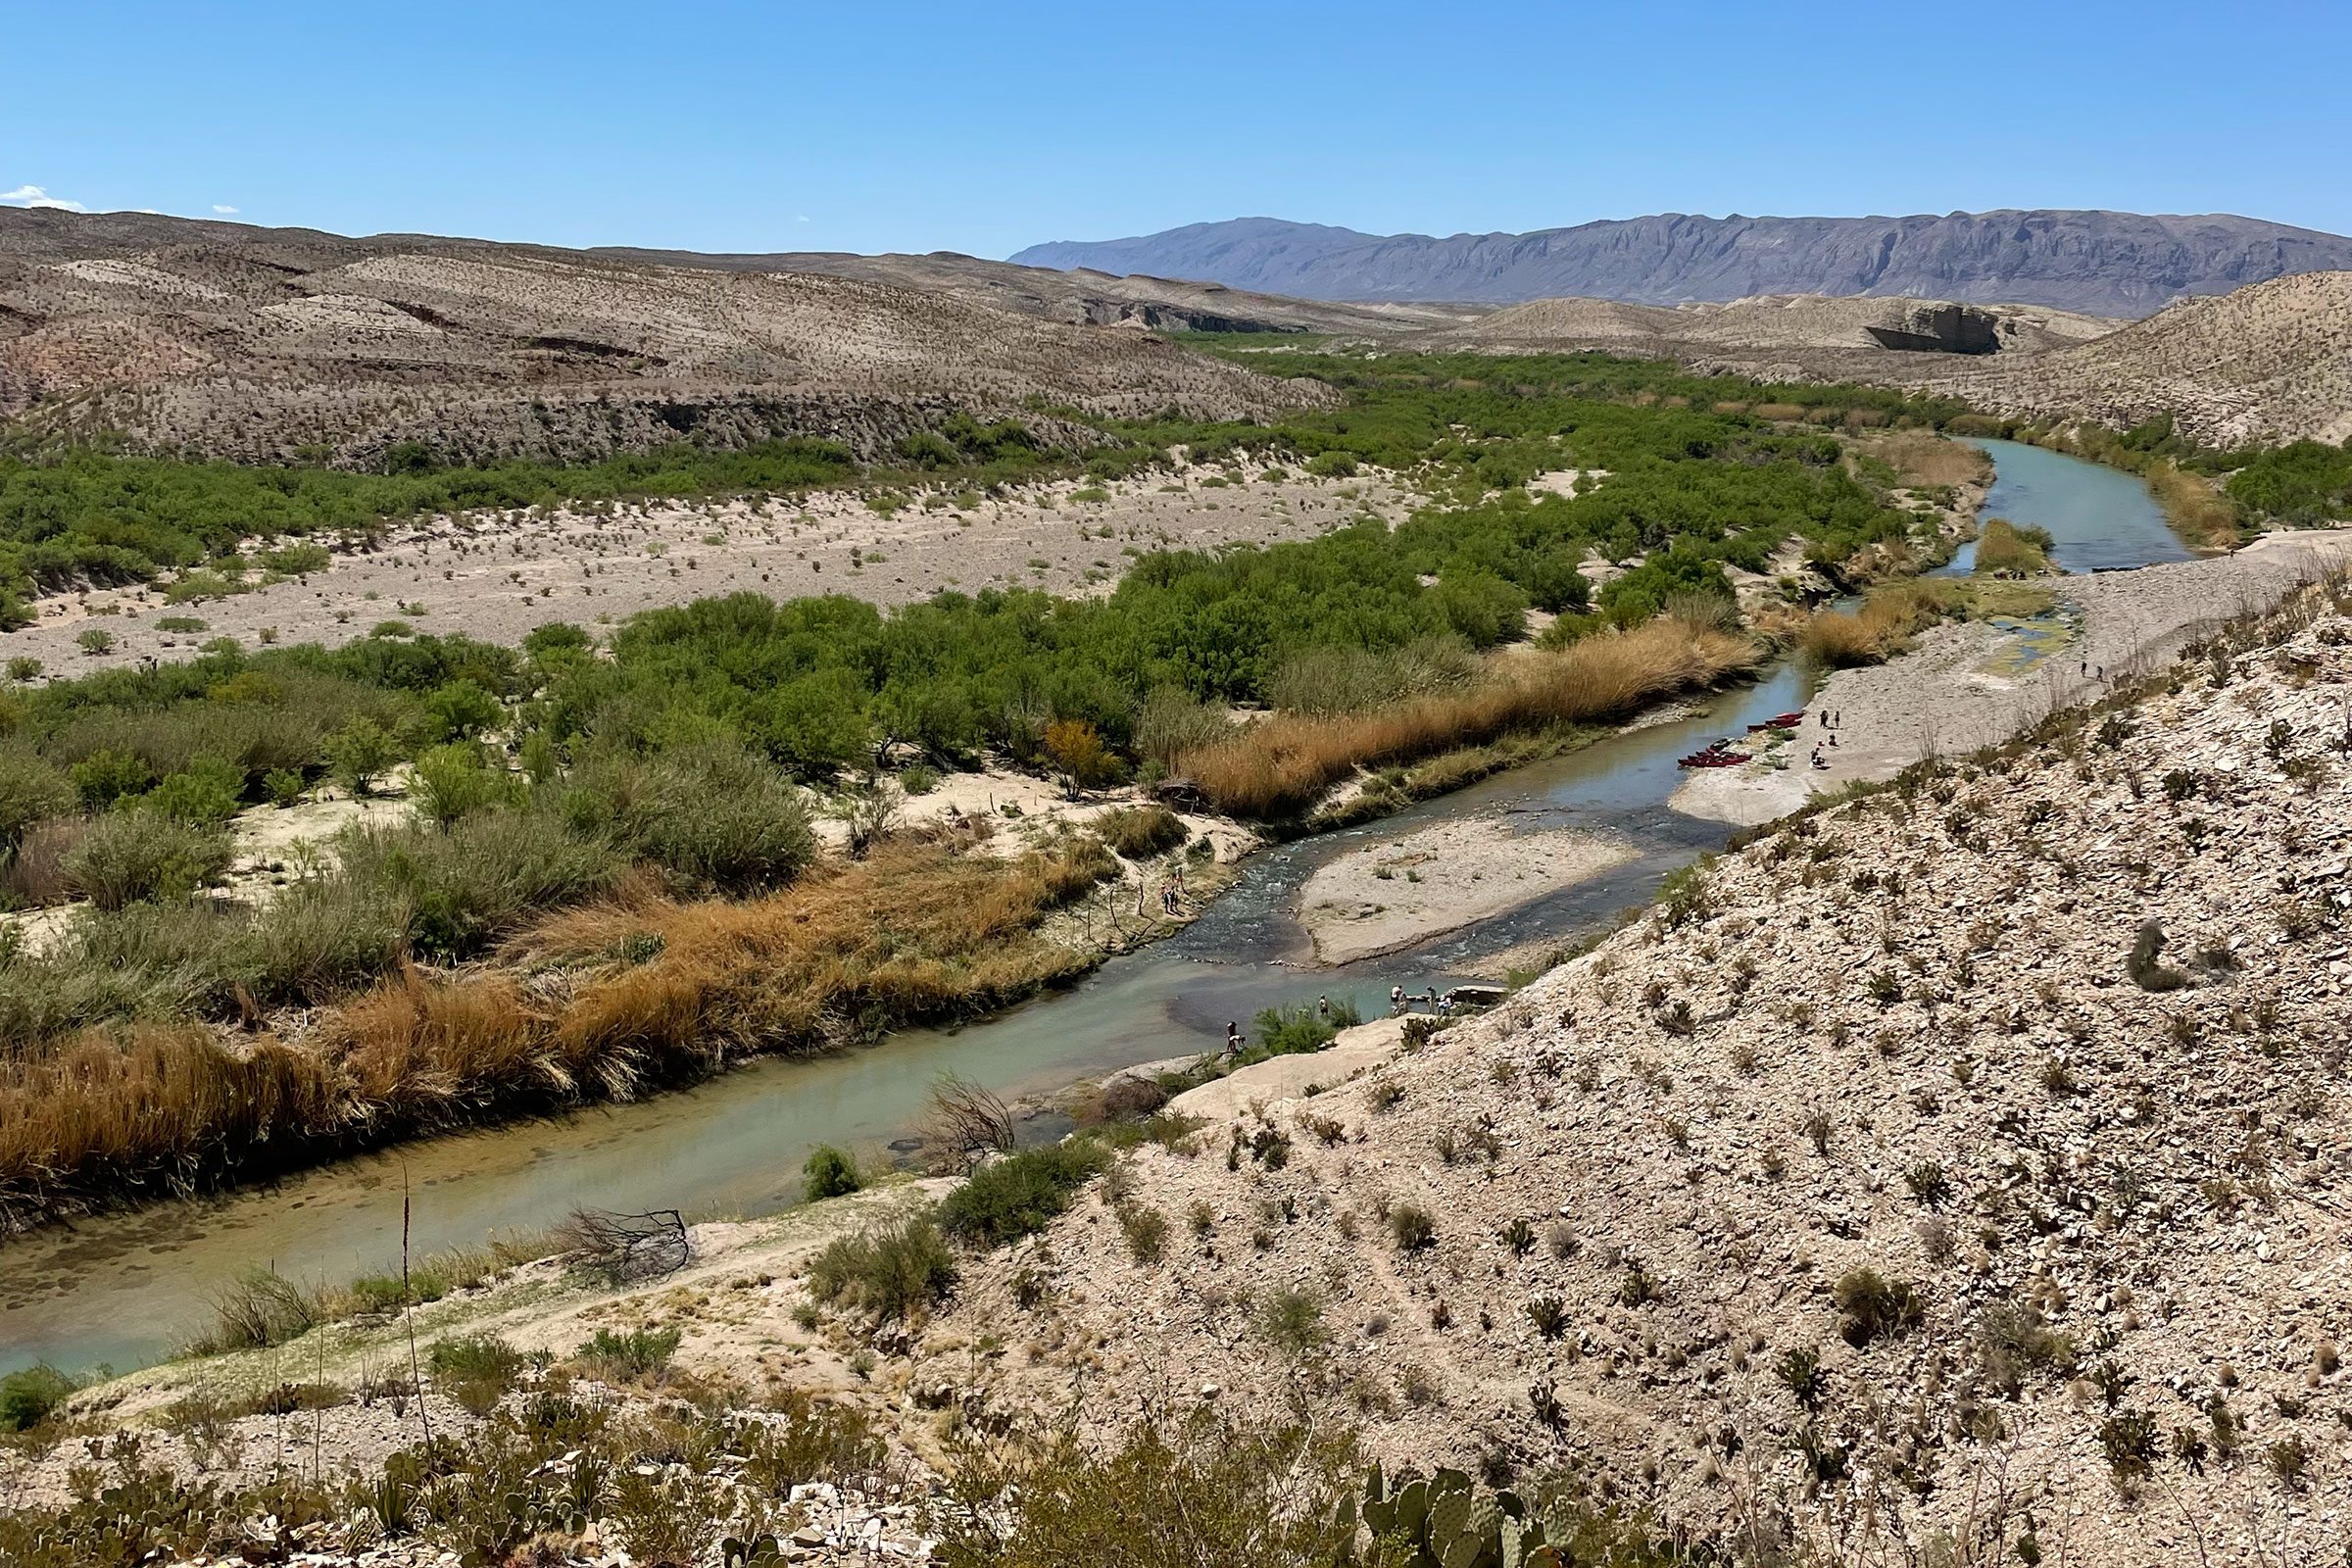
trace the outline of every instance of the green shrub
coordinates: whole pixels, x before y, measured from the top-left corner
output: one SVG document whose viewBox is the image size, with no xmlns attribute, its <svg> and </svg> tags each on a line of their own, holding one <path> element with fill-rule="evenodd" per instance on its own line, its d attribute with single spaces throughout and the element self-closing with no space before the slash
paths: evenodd
<svg viewBox="0 0 2352 1568">
<path fill-rule="evenodd" d="M 415 760 L 411 796 L 419 817 L 445 828 L 475 811 L 495 806 L 518 805 L 522 798 L 521 781 L 502 764 L 493 762 L 478 742 L 457 741 L 427 749 Z"/>
<path fill-rule="evenodd" d="M 84 808 L 94 811 L 105 809 L 123 797 L 143 794 L 153 782 L 156 774 L 143 759 L 123 751 L 108 750 L 97 751 L 71 765 L 71 778 Z"/>
<path fill-rule="evenodd" d="M 0 752 L 0 852 L 13 848 L 35 823 L 73 810 L 76 797 L 72 781 L 47 761 L 24 751 Z"/>
<path fill-rule="evenodd" d="M 1392 1238 L 1398 1250 L 1407 1252 L 1425 1250 L 1435 1244 L 1436 1222 L 1428 1210 L 1416 1204 L 1400 1203 L 1392 1208 L 1388 1217 L 1388 1224 Z"/>
<path fill-rule="evenodd" d="M 233 842 L 220 827 L 190 824 L 149 811 L 117 809 L 98 818 L 65 858 L 64 870 L 74 891 L 103 909 L 119 909 L 138 901 L 178 899 L 220 879 L 233 859 Z"/>
<path fill-rule="evenodd" d="M 34 1427 L 75 1391 L 75 1382 L 56 1368 L 43 1362 L 0 1377 L 0 1431 L 23 1432 Z"/>
<path fill-rule="evenodd" d="M 1092 827 L 1114 852 L 1131 860 L 1146 858 L 1182 845 L 1190 836 L 1189 831 L 1174 812 L 1161 806 L 1150 805 L 1107 811 L 1094 821 Z"/>
<path fill-rule="evenodd" d="M 1312 1289 L 1281 1287 L 1268 1292 L 1259 1301 L 1254 1314 L 1256 1325 L 1265 1338 L 1286 1354 L 1300 1356 L 1322 1345 L 1329 1337 L 1323 1318 L 1323 1301 Z"/>
<path fill-rule="evenodd" d="M 1924 1305 L 1908 1284 L 1886 1279 L 1869 1267 L 1854 1268 L 1838 1280 L 1833 1290 L 1833 1299 L 1842 1316 L 1841 1335 L 1859 1348 L 1878 1338 L 1897 1334 L 1916 1326 L 1924 1319 Z"/>
<path fill-rule="evenodd" d="M 432 1347 L 429 1364 L 435 1380 L 455 1402 L 476 1418 L 487 1416 L 517 1382 L 525 1362 L 522 1353 L 493 1334 L 480 1334 L 440 1341 Z"/>
<path fill-rule="evenodd" d="M 810 1294 L 817 1301 L 859 1309 L 877 1320 L 913 1318 L 949 1293 L 957 1275 L 954 1256 L 930 1213 L 917 1213 L 895 1224 L 832 1242 L 812 1258 L 808 1275 Z"/>
<path fill-rule="evenodd" d="M 368 795 L 376 779 L 398 759 L 399 751 L 394 737 L 376 719 L 364 715 L 352 719 L 326 739 L 324 750 L 329 769 L 355 798 Z"/>
<path fill-rule="evenodd" d="M 1123 1202 L 1116 1207 L 1115 1213 L 1132 1256 L 1137 1263 L 1147 1265 L 1159 1263 L 1164 1255 L 1168 1222 L 1163 1211 L 1138 1202 Z"/>
<path fill-rule="evenodd" d="M 525 1363 L 522 1353 L 494 1334 L 484 1333 L 442 1340 L 433 1345 L 428 1355 L 428 1367 L 437 1376 L 464 1378 L 514 1373 Z"/>
<path fill-rule="evenodd" d="M 331 554 L 325 547 L 314 544 L 293 544 L 261 553 L 260 562 L 265 570 L 283 576 L 299 576 L 329 568 L 332 563 Z"/>
<path fill-rule="evenodd" d="M 196 759 L 186 769 L 166 775 L 139 803 L 142 809 L 152 810 L 175 822 L 197 826 L 220 826 L 235 815 L 240 806 L 245 774 L 232 763 L 215 755 Z"/>
<path fill-rule="evenodd" d="M 277 768 L 267 771 L 262 780 L 264 794 L 270 804 L 281 808 L 289 808 L 298 803 L 305 790 L 306 781 L 302 772 L 293 769 Z"/>
<path fill-rule="evenodd" d="M 1332 1016 L 1326 1020 L 1315 1008 L 1302 1005 L 1292 1009 L 1273 1007 L 1262 1009 L 1254 1019 L 1255 1041 L 1243 1059 L 1251 1062 L 1273 1056 L 1317 1052 L 1330 1043 L 1340 1028 L 1352 1026 L 1362 1021 L 1352 1002 L 1344 1000 L 1332 1005 Z"/>
<path fill-rule="evenodd" d="M 537 811 L 491 808 L 466 816 L 444 833 L 420 826 L 354 826 L 338 838 L 346 878 L 358 888 L 378 890 L 404 908 L 408 933 L 419 953 L 450 959 L 470 957 L 530 913 L 574 903 L 610 888 L 622 868 L 607 847 L 573 838 L 554 818 Z"/>
<path fill-rule="evenodd" d="M 590 1374 L 608 1382 L 637 1381 L 664 1369 L 682 1340 L 682 1331 L 674 1327 L 666 1329 L 642 1328 L 626 1331 L 601 1329 L 575 1351 L 574 1357 Z"/>
<path fill-rule="evenodd" d="M 940 1203 L 939 1223 L 951 1234 L 978 1245 L 997 1246 L 1036 1232 L 1067 1207 L 1075 1191 L 1102 1171 L 1108 1160 L 1108 1152 L 1091 1139 L 1067 1139 L 1059 1143 L 1015 1153 L 981 1167 Z"/>
<path fill-rule="evenodd" d="M 426 696 L 424 706 L 427 733 L 437 741 L 469 740 L 497 723 L 504 711 L 496 697 L 470 678 L 462 678 L 441 685 Z"/>
<path fill-rule="evenodd" d="M 324 1318 L 324 1304 L 318 1292 L 266 1268 L 246 1273 L 211 1298 L 215 1325 L 189 1348 L 198 1354 L 279 1346 L 307 1332 Z"/>
<path fill-rule="evenodd" d="M 251 955 L 252 988 L 264 1003 L 299 1002 L 316 1005 L 389 971 L 405 944 L 409 911 L 398 890 L 340 874 L 302 882 L 285 889 L 252 921 L 241 943 Z"/>
<path fill-rule="evenodd" d="M 830 1145 L 820 1145 L 809 1153 L 804 1165 L 804 1193 L 808 1200 L 819 1200 L 858 1192 L 863 1183 L 855 1159 L 848 1152 Z"/>
<path fill-rule="evenodd" d="M 1332 451 L 1322 453 L 1309 460 L 1304 466 L 1304 472 L 1320 477 L 1350 477 L 1358 472 L 1358 464 L 1352 456 L 1345 452 Z"/>
<path fill-rule="evenodd" d="M 942 1563 L 1010 1568 L 1283 1568 L 1357 1561 L 1355 1494 L 1361 1488 L 1361 1460 L 1353 1439 L 1330 1424 L 1234 1415 L 1205 1400 L 1181 1417 L 1154 1411 L 1107 1442 L 1081 1436 L 1071 1422 L 1036 1445 L 972 1445 L 956 1454 L 950 1473 L 951 1495 L 1005 1499 L 1000 1508 L 943 1510 Z M 1386 1542 L 1375 1544 L 1370 1561 L 1399 1564 L 1438 1563 L 1442 1554 L 1396 1549 Z M 1651 1558 L 1610 1552 L 1604 1560 L 1630 1568 L 1650 1568 Z M 1503 1562 L 1497 1547 L 1483 1557 L 1456 1552 L 1463 1564 Z M 1574 1563 L 1603 1562 L 1600 1551 L 1576 1551 Z M 1461 1544 L 1474 1547 L 1477 1538 L 1465 1530 Z"/>
<path fill-rule="evenodd" d="M 909 797 L 925 795 L 937 788 L 940 780 L 937 771 L 927 766 L 918 764 L 902 768 L 897 775 L 900 787 Z"/>
<path fill-rule="evenodd" d="M 603 833 L 625 855 L 656 861 L 694 888 L 742 895 L 789 883 L 815 858 L 815 841 L 800 794 L 782 773 L 738 746 L 713 741 L 648 758 L 603 756 L 576 767 L 562 796 L 563 816 L 576 833 Z"/>
</svg>

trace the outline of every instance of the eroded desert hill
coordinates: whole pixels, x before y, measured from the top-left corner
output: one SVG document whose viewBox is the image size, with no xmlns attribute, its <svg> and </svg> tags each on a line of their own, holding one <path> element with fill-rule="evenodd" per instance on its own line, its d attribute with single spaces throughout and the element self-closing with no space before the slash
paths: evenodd
<svg viewBox="0 0 2352 1568">
<path fill-rule="evenodd" d="M 2028 355 L 2085 341 L 2115 330 L 2119 321 L 2032 306 L 1963 304 L 1955 301 L 1799 294 L 1762 296 L 1719 304 L 1665 308 L 1595 299 L 1567 298 L 1531 301 L 1442 330 L 1443 336 L 1481 346 L 1542 348 L 1614 348 L 1690 356 L 1708 352 L 1848 351 L 1867 356 L 1886 352 Z"/>
<path fill-rule="evenodd" d="M 123 434 L 134 446 L 263 461 L 308 455 L 366 465 L 399 442 L 419 442 L 445 462 L 512 455 L 579 460 L 689 438 L 719 446 L 795 433 L 842 440 L 868 457 L 958 412 L 983 420 L 1018 416 L 1047 434 L 1085 440 L 1037 409 L 1073 408 L 1098 416 L 1148 416 L 1169 409 L 1201 418 L 1260 416 L 1331 396 L 1323 387 L 1281 383 L 1132 330 L 1108 330 L 999 308 L 962 289 L 922 288 L 864 277 L 644 264 L 574 253 L 392 236 L 366 240 L 167 220 L 9 210 L 0 214 L 0 414 L 56 435 Z"/>
<path fill-rule="evenodd" d="M 2352 847 L 2352 598 L 2340 581 L 2259 631 L 2211 648 L 2142 694 L 1981 759 L 1913 771 L 1892 789 L 1788 819 L 1674 890 L 1654 913 L 1530 987 L 1497 1011 L 1301 1099 L 1220 1085 L 1213 1121 L 1171 1147 L 1142 1146 L 1108 1187 L 1013 1253 L 968 1273 L 937 1340 L 950 1383 L 1116 1419 L 1142 1401 L 1308 1408 L 1360 1426 L 1399 1462 L 1594 1463 L 1622 1497 L 1701 1529 L 1833 1536 L 1873 1520 L 1915 1544 L 1944 1530 L 2000 1544 L 2034 1529 L 2045 1560 L 2128 1564 L 2236 1560 L 2257 1540 L 2279 1561 L 2317 1561 L 2339 1548 L 2346 1477 L 2347 1168 L 2352 1168 L 2352 960 L 2345 957 Z M 1142 1256 L 1143 1209 L 1164 1217 L 1164 1257 Z"/>
<path fill-rule="evenodd" d="M 1927 384 L 1986 407 L 2036 417 L 2086 418 L 2124 427 L 2169 413 L 2182 430 L 2213 445 L 2231 446 L 2310 438 L 2338 443 L 2352 437 L 2352 271 L 2327 271 L 2278 278 L 2217 298 L 2189 300 L 2102 337 L 2032 360 L 1935 365 Z"/>
</svg>

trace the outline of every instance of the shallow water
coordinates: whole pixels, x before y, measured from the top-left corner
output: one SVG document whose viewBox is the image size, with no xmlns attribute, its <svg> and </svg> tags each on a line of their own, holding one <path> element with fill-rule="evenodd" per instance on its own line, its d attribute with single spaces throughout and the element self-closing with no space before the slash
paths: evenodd
<svg viewBox="0 0 2352 1568">
<path fill-rule="evenodd" d="M 412 1146 L 295 1176 L 272 1186 L 64 1227 L 0 1250 L 0 1371 L 43 1359 L 74 1368 L 136 1364 L 167 1354 L 207 1317 L 206 1296 L 256 1266 L 308 1280 L 340 1281 L 399 1263 L 404 1184 L 412 1200 L 412 1250 L 422 1253 L 552 1223 L 577 1204 L 627 1210 L 676 1206 L 696 1216 L 764 1213 L 797 1198 L 801 1162 L 816 1142 L 843 1144 L 877 1157 L 918 1118 L 931 1080 L 947 1068 L 1009 1094 L 1054 1089 L 1083 1076 L 1216 1048 L 1230 1019 L 1247 1027 L 1259 1007 L 1352 1000 L 1367 1018 L 1385 1010 L 1390 985 L 1440 986 L 1478 958 L 1537 938 L 1568 943 L 1652 897 L 1663 877 L 1727 841 L 1732 829 L 1665 807 L 1681 778 L 1676 758 L 1807 701 L 1805 675 L 1785 665 L 1758 683 L 1714 697 L 1694 717 L 1621 734 L 1353 829 L 1262 851 L 1194 926 L 1141 953 L 1112 959 L 1076 986 L 961 1029 L 909 1031 L 873 1047 L 816 1058 L 760 1060 L 690 1091 Z M 1428 823 L 1493 812 L 1524 831 L 1564 827 L 1613 834 L 1635 845 L 1637 857 L 1592 879 L 1401 953 L 1320 969 L 1287 906 L 1313 869 L 1370 837 L 1398 837 Z M 2028 446 L 1984 441 L 2001 469 L 1986 513 L 2050 527 L 2069 569 L 2185 558 L 2137 480 Z"/>
<path fill-rule="evenodd" d="M 1969 443 L 1987 453 L 1995 462 L 1995 478 L 1979 515 L 2043 527 L 2053 536 L 2052 563 L 2062 571 L 2079 573 L 2190 560 L 2193 553 L 2175 535 L 2147 487 L 2133 475 L 2028 444 L 1998 439 L 1971 439 Z M 1931 575 L 1965 575 L 1974 570 L 1975 545 L 1973 540 Z"/>
</svg>

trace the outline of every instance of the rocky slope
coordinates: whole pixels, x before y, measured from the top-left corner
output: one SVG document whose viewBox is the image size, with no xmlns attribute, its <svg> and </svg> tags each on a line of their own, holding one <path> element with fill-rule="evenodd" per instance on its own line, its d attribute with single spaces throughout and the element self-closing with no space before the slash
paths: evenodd
<svg viewBox="0 0 2352 1568">
<path fill-rule="evenodd" d="M 843 276 L 954 294 L 1007 311 L 1076 324 L 1222 332 L 1386 334 L 1458 324 L 1482 315 L 1480 308 L 1396 302 L 1363 304 L 1292 298 L 1234 289 L 1223 284 L 1018 266 L 952 253 L 866 256 L 847 253 L 796 253 L 741 255 L 600 249 L 588 254 L 639 263 L 731 270 L 785 271 Z"/>
<path fill-rule="evenodd" d="M 2183 430 L 2208 443 L 2225 446 L 2311 438 L 2339 443 L 2352 437 L 2352 270 L 2276 278 L 2216 299 L 2186 300 L 2142 322 L 2031 362 L 1934 365 L 1925 383 L 1989 408 L 2039 417 L 2088 418 L 2123 427 L 2169 412 Z"/>
<path fill-rule="evenodd" d="M 2119 321 L 2038 307 L 1898 298 L 1834 297 L 1815 294 L 1763 296 L 1717 305 L 1689 305 L 1672 309 L 1597 299 L 1545 299 L 1513 306 L 1432 334 L 1472 345 L 1518 348 L 1594 348 L 1692 356 L 1749 351 L 1842 350 L 1873 357 L 1889 351 L 1977 355 L 2031 354 L 2088 341 L 2117 329 Z"/>
<path fill-rule="evenodd" d="M 1288 385 L 1181 350 L 1146 332 L 1074 324 L 1086 312 L 1000 309 L 1004 291 L 924 288 L 868 277 L 637 263 L 545 250 L 394 236 L 364 239 L 141 217 L 0 211 L 0 415 L 60 435 L 121 432 L 135 446 L 265 461 L 304 452 L 366 465 L 394 443 L 419 441 L 447 461 L 513 455 L 580 460 L 690 438 L 720 446 L 796 433 L 840 439 L 870 456 L 956 412 L 985 419 L 1017 416 L 1068 440 L 1084 435 L 1029 412 L 1038 405 L 1077 408 L 1098 416 L 1149 415 L 1171 407 L 1207 418 L 1262 415 L 1332 395 L 1321 386 Z"/>
<path fill-rule="evenodd" d="M 1400 1459 L 1535 1468 L 1580 1458 L 1627 1498 L 1743 1540 L 1800 1537 L 1837 1561 L 1992 1560 L 2029 1532 L 2050 1562 L 2320 1561 L 2339 1552 L 2352 1512 L 2352 1401 L 2339 1348 L 2352 1303 L 2352 1102 L 2342 1075 L 2352 1049 L 2352 597 L 2341 581 L 2102 711 L 1784 822 L 1671 894 L 1654 913 L 1479 1018 L 1322 1093 L 1228 1096 L 1188 1141 L 1138 1150 L 1111 1189 L 1002 1262 L 969 1272 L 935 1344 L 991 1336 L 1011 1353 L 935 1358 L 959 1385 L 1115 1418 L 1144 1401 L 1305 1402 Z M 1164 1260 L 1139 1262 L 1120 1220 L 1149 1207 L 1169 1221 Z M 1905 1555 L 1943 1533 L 1986 1551 L 1983 1559 Z"/>
<path fill-rule="evenodd" d="M 1967 301 L 2016 301 L 2100 316 L 2141 317 L 2183 295 L 2217 294 L 2286 273 L 2352 267 L 2352 239 L 2233 216 L 2149 216 L 2102 211 L 1998 211 L 1887 218 L 1714 218 L 1670 214 L 1517 234 L 1378 235 L 1262 218 L 1194 224 L 1147 236 L 1099 242 L 1062 241 L 1029 247 L 1010 259 L 1022 265 L 1198 278 L 1267 292 L 1332 300 L 1452 300 L 1501 303 L 1563 295 L 1665 305 L 1781 293 L 1905 295 Z"/>
</svg>

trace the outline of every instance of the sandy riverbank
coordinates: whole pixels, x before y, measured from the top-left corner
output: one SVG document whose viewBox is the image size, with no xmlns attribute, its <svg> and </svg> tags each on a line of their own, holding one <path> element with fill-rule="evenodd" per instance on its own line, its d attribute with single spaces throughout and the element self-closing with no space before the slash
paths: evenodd
<svg viewBox="0 0 2352 1568">
<path fill-rule="evenodd" d="M 2332 569 L 2352 567 L 2352 529 L 2272 533 L 2228 556 L 2052 580 L 2065 602 L 2066 636 L 2052 638 L 2052 626 L 1972 622 L 1939 626 L 1921 636 L 1911 652 L 1881 665 L 1838 671 L 1815 693 L 1784 771 L 1760 761 L 1742 767 L 1692 771 L 1668 803 L 1688 814 L 1745 824 L 1767 822 L 1802 806 L 1809 795 L 1886 778 L 1928 756 L 1963 753 L 2004 740 L 2051 711 L 2097 699 L 2116 684 L 2160 668 L 2200 636 L 2277 602 L 2294 587 Z M 1806 765 L 1811 750 L 1828 737 L 1818 717 L 1825 709 L 1841 714 L 1836 748 L 1824 748 L 1825 769 Z"/>
<path fill-rule="evenodd" d="M 1214 1123 L 1239 1115 L 1252 1105 L 1270 1106 L 1337 1087 L 1390 1059 L 1402 1049 L 1405 1016 L 1396 1015 L 1342 1029 L 1323 1050 L 1308 1054 L 1280 1055 L 1243 1067 L 1181 1094 L 1168 1103 L 1170 1112 Z"/>
<path fill-rule="evenodd" d="M 1298 918 L 1313 940 L 1318 959 L 1335 964 L 1396 950 L 1484 919 L 1591 878 L 1633 858 L 1633 848 L 1610 838 L 1566 831 L 1516 834 L 1497 816 L 1442 822 L 1404 835 L 1380 837 L 1337 857 L 1310 876 L 1297 895 Z"/>
</svg>

